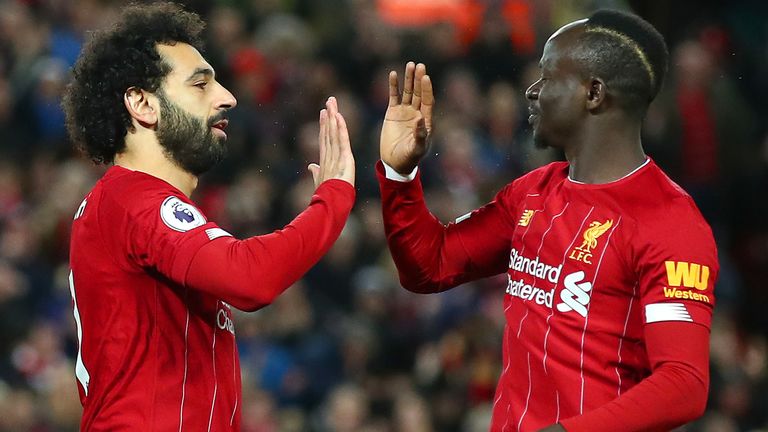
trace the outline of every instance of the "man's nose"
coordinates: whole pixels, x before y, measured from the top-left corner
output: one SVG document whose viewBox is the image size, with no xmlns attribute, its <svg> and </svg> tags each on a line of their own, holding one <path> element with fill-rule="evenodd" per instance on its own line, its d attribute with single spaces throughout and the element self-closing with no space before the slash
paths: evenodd
<svg viewBox="0 0 768 432">
<path fill-rule="evenodd" d="M 233 94 L 226 88 L 219 84 L 220 89 L 221 93 L 219 97 L 218 102 L 216 105 L 216 109 L 229 109 L 233 108 L 237 105 L 237 101 Z"/>
</svg>

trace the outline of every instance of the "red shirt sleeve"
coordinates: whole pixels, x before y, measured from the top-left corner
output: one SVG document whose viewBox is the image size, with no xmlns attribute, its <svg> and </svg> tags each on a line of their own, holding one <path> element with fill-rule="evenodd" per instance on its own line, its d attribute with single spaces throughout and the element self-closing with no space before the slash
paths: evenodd
<svg viewBox="0 0 768 432">
<path fill-rule="evenodd" d="M 341 180 L 329 180 L 320 185 L 313 196 L 309 207 L 284 228 L 267 235 L 252 237 L 245 240 L 237 240 L 230 237 L 221 237 L 202 246 L 191 261 L 184 281 L 189 287 L 217 295 L 237 308 L 248 311 L 257 309 L 266 305 L 306 273 L 330 248 L 341 233 L 354 202 L 355 192 L 351 185 Z"/>
<path fill-rule="evenodd" d="M 688 195 L 674 200 L 665 212 L 644 225 L 639 226 L 636 238 L 640 240 L 634 250 L 633 264 L 639 277 L 640 299 L 643 307 L 645 323 L 672 321 L 693 322 L 709 328 L 711 324 L 712 311 L 715 303 L 714 286 L 719 270 L 717 250 L 711 230 Z"/>
<path fill-rule="evenodd" d="M 569 432 L 610 432 L 614 431 L 639 432 L 668 431 L 701 416 L 705 410 L 709 381 L 708 365 L 709 355 L 709 330 L 703 326 L 682 322 L 660 322 L 645 326 L 645 340 L 652 371 L 651 375 L 613 401 L 599 408 L 580 416 L 564 420 L 560 424 Z"/>
<path fill-rule="evenodd" d="M 504 272 L 508 266 L 509 242 L 514 224 L 509 221 L 503 203 L 506 190 L 499 193 L 494 201 L 451 224 L 444 225 L 430 213 L 425 204 L 419 173 L 412 182 L 399 182 L 387 179 L 380 160 L 376 167 L 381 193 L 384 225 L 390 251 L 398 270 L 402 286 L 411 291 L 423 293 L 439 292 L 451 288 L 464 282 Z"/>
<path fill-rule="evenodd" d="M 179 191 L 169 185 L 159 187 L 159 180 L 146 176 L 133 178 L 134 183 L 127 190 L 118 186 L 106 199 L 110 202 L 100 219 L 114 222 L 117 227 L 109 232 L 118 232 L 120 227 L 126 232 L 110 236 L 111 241 L 117 241 L 126 258 L 115 257 L 127 271 L 142 271 L 150 269 L 178 284 L 209 293 L 238 308 L 245 310 L 254 310 L 267 304 L 299 278 L 327 252 L 339 235 L 351 210 L 355 195 L 354 187 L 342 180 L 329 180 L 320 185 L 313 196 L 308 208 L 283 229 L 267 235 L 238 240 L 215 224 L 207 221 L 202 213 Z"/>
</svg>

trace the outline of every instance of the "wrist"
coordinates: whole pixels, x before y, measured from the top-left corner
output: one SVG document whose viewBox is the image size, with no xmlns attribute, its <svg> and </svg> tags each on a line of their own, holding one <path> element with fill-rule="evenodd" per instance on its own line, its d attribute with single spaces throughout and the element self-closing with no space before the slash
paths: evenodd
<svg viewBox="0 0 768 432">
<path fill-rule="evenodd" d="M 390 180 L 401 182 L 410 182 L 415 178 L 418 171 L 418 166 L 414 167 L 410 172 L 403 173 L 397 170 L 382 160 L 382 164 L 384 168 L 385 173 L 385 177 Z"/>
</svg>

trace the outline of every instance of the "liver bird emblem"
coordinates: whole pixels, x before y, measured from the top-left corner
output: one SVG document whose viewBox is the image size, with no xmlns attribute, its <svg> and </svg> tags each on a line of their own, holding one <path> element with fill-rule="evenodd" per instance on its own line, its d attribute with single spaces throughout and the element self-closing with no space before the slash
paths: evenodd
<svg viewBox="0 0 768 432">
<path fill-rule="evenodd" d="M 594 221 L 590 223 L 589 228 L 586 229 L 583 234 L 583 243 L 575 249 L 586 252 L 589 252 L 597 246 L 597 239 L 610 229 L 613 223 L 613 220 L 606 220 L 603 224 L 598 221 Z"/>
</svg>

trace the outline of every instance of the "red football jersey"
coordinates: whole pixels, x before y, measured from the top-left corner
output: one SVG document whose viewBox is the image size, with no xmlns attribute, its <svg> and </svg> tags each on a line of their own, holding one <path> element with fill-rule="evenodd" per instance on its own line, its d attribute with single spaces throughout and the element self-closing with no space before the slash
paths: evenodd
<svg viewBox="0 0 768 432">
<path fill-rule="evenodd" d="M 594 425 L 591 429 L 577 418 L 619 398 L 652 374 L 654 365 L 646 346 L 648 329 L 654 323 L 674 323 L 673 332 L 661 338 L 681 337 L 689 329 L 703 339 L 699 362 L 689 368 L 706 382 L 707 333 L 715 300 L 713 290 L 719 267 L 712 233 L 690 197 L 674 183 L 650 160 L 622 179 L 604 185 L 583 184 L 568 179 L 568 163 L 554 163 L 527 174 L 505 187 L 491 203 L 444 227 L 425 211 L 419 182 L 401 183 L 385 179 L 383 169 L 379 168 L 385 224 L 390 245 L 403 285 L 421 293 L 440 291 L 472 279 L 506 272 L 508 276 L 504 302 L 505 326 L 503 346 L 503 367 L 493 403 L 492 431 L 533 431 L 558 422 L 575 430 L 605 430 Z M 613 409 L 615 417 L 631 416 L 632 420 L 607 430 L 633 430 L 628 425 L 663 430 L 675 421 L 666 419 L 640 426 L 650 416 Z M 655 392 L 649 389 L 635 395 L 642 401 L 652 400 Z M 686 363 L 673 357 L 669 362 Z"/>
<path fill-rule="evenodd" d="M 239 431 L 241 396 L 240 370 L 230 303 L 250 310 L 264 305 L 292 283 L 328 249 L 340 232 L 355 196 L 352 186 L 340 181 L 329 181 L 319 187 L 309 208 L 281 233 L 239 241 L 207 219 L 182 192 L 164 181 L 147 174 L 114 166 L 98 182 L 78 209 L 73 224 L 70 255 L 70 284 L 80 345 L 76 367 L 81 401 L 84 407 L 81 429 L 91 431 L 201 431 Z M 273 272 L 285 278 L 274 281 Z"/>
</svg>

